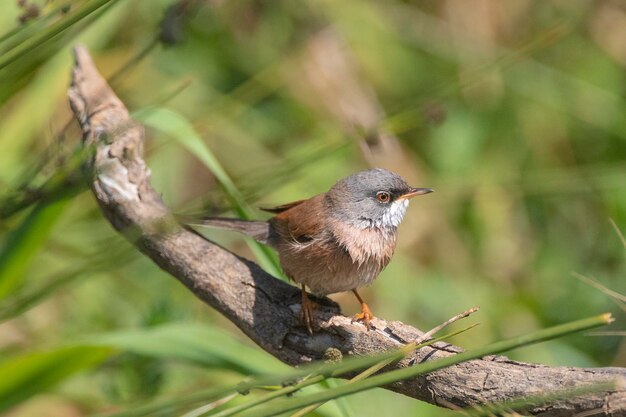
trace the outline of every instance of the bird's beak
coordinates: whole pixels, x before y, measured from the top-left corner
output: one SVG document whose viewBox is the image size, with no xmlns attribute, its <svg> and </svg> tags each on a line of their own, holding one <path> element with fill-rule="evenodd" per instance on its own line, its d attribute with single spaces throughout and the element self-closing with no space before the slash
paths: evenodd
<svg viewBox="0 0 626 417">
<path fill-rule="evenodd" d="M 409 192 L 406 193 L 401 195 L 397 198 L 398 200 L 407 199 L 420 195 L 422 195 L 434 192 L 434 190 L 430 188 L 410 188 Z"/>
</svg>

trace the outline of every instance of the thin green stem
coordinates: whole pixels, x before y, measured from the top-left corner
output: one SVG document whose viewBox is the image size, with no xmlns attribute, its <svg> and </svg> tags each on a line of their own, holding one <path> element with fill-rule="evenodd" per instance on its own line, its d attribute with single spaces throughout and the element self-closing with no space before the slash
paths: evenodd
<svg viewBox="0 0 626 417">
<path fill-rule="evenodd" d="M 28 53 L 59 34 L 92 13 L 109 3 L 117 1 L 118 0 L 94 0 L 67 17 L 54 23 L 46 30 L 35 33 L 34 35 L 12 49 L 3 54 L 0 58 L 0 69 L 4 68 L 22 56 Z"/>
<path fill-rule="evenodd" d="M 365 379 L 369 377 L 395 361 L 391 357 L 371 366 L 348 381 L 348 384 L 354 383 Z M 459 331 L 451 333 L 440 338 L 420 344 L 410 343 L 405 346 L 400 351 L 404 352 L 404 356 L 406 356 L 410 353 L 427 344 L 431 344 L 438 340 L 443 340 L 467 331 L 478 325 L 478 322 Z M 306 407 L 293 414 L 291 417 L 302 417 L 320 407 L 325 402 L 320 402 Z"/>
<path fill-rule="evenodd" d="M 246 410 L 260 404 L 265 403 L 284 395 L 290 394 L 305 387 L 321 382 L 328 377 L 340 376 L 343 372 L 337 372 L 330 375 L 325 375 L 321 373 L 316 374 L 312 374 L 296 384 L 291 384 L 273 392 L 250 401 L 228 409 L 216 414 L 211 417 L 227 417 L 235 415 L 242 411 Z M 393 352 L 393 356 L 386 358 L 376 363 L 352 379 L 350 382 L 357 381 L 366 378 L 389 364 L 401 359 L 410 353 L 420 348 L 428 346 L 440 341 L 450 338 L 473 328 L 476 324 L 465 328 L 422 343 L 413 342 L 406 345 L 400 349 Z M 317 408 L 322 404 L 317 404 L 313 409 Z"/>
<path fill-rule="evenodd" d="M 472 350 L 436 360 L 370 377 L 362 381 L 350 384 L 346 384 L 335 389 L 308 395 L 300 398 L 292 399 L 279 403 L 269 404 L 241 415 L 249 417 L 265 417 L 299 409 L 306 406 L 359 392 L 428 373 L 466 361 L 504 352 L 519 347 L 540 342 L 573 333 L 608 324 L 612 321 L 611 315 L 607 313 L 602 315 L 565 324 L 542 330 L 525 335 L 494 343 L 485 347 Z"/>
<path fill-rule="evenodd" d="M 306 379 L 297 384 L 285 386 L 285 387 L 278 389 L 265 395 L 259 396 L 252 400 L 227 409 L 211 416 L 216 417 L 228 417 L 233 416 L 240 412 L 261 404 L 268 402 L 276 398 L 290 394 L 299 390 L 307 386 L 322 382 L 326 378 L 322 375 L 317 375 Z"/>
<path fill-rule="evenodd" d="M 92 417 L 137 417 L 151 415 L 162 414 L 168 412 L 173 412 L 183 407 L 187 407 L 194 404 L 215 400 L 228 393 L 233 393 L 235 390 L 231 387 L 226 388 L 213 388 L 207 389 L 188 395 L 178 397 L 174 399 L 162 401 L 157 401 L 139 406 L 134 408 L 116 413 L 105 413 L 93 415 Z"/>
</svg>

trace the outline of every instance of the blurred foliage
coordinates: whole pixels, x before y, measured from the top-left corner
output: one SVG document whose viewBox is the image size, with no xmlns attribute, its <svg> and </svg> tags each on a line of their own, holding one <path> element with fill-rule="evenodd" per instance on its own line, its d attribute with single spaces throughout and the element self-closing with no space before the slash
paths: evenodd
<svg viewBox="0 0 626 417">
<path fill-rule="evenodd" d="M 322 192 L 343 176 L 372 165 L 387 167 L 405 176 L 412 185 L 434 187 L 438 192 L 414 201 L 403 224 L 395 260 L 363 295 L 378 316 L 428 328 L 473 305 L 481 305 L 480 326 L 452 341 L 467 348 L 612 309 L 617 317 L 615 329 L 624 329 L 624 312 L 605 294 L 574 275 L 588 276 L 617 293 L 626 294 L 626 249 L 610 222 L 626 231 L 626 7 L 616 0 L 524 2 L 488 0 L 425 2 L 396 0 L 362 1 L 252 1 L 6 0 L 0 4 L 0 341 L 2 385 L 17 390 L 1 397 L 11 416 L 82 415 L 123 410 L 135 404 L 169 399 L 241 380 L 241 375 L 280 369 L 281 365 L 245 340 L 235 328 L 139 254 L 109 228 L 80 178 L 80 135 L 66 103 L 73 43 L 85 43 L 116 91 L 134 113 L 146 117 L 155 109 L 168 116 L 148 123 L 147 153 L 155 187 L 176 211 L 225 213 L 234 206 L 271 206 Z M 626 366 L 626 343 L 620 337 L 575 335 L 511 353 L 515 359 L 558 365 Z M 335 416 L 397 414 L 442 415 L 440 410 L 381 389 L 325 404 L 314 415 Z M 239 236 L 210 231 L 210 237 L 246 256 L 254 256 Z M 358 308 L 351 296 L 334 295 L 349 315 Z M 110 342 L 97 347 L 67 346 L 82 338 Z M 264 216 L 248 207 L 246 214 Z M 213 350 L 228 345 L 228 352 Z"/>
</svg>

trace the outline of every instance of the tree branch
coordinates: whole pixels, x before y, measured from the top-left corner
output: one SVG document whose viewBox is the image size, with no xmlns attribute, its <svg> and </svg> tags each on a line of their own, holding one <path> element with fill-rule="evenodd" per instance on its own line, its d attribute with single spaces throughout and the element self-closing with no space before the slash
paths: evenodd
<svg viewBox="0 0 626 417">
<path fill-rule="evenodd" d="M 320 328 L 310 337 L 298 321 L 300 307 L 299 290 L 267 274 L 252 262 L 237 256 L 194 232 L 176 224 L 158 194 L 150 184 L 150 172 L 143 159 L 143 128 L 131 120 L 126 108 L 98 72 L 85 48 L 76 47 L 72 82 L 69 92 L 70 104 L 82 128 L 84 144 L 94 152 L 89 162 L 88 180 L 105 217 L 141 251 L 182 283 L 199 298 L 228 318 L 263 349 L 288 364 L 295 365 L 323 358 L 329 348 L 339 349 L 344 355 L 365 355 L 394 348 L 420 337 L 423 333 L 412 327 L 399 322 L 374 321 L 377 330 L 371 331 L 341 315 L 337 306 L 328 300 L 315 313 Z M 467 362 L 410 380 L 398 382 L 385 388 L 434 404 L 446 407 L 467 407 L 472 405 L 508 401 L 614 381 L 626 381 L 626 368 L 593 368 L 554 367 L 518 362 L 499 356 Z M 530 406 L 529 413 L 545 416 L 562 416 L 597 410 L 597 415 L 626 416 L 626 389 L 622 384 L 617 390 L 561 399 L 549 403 Z M 439 343 L 422 349 L 391 367 L 404 367 L 427 360 L 454 354 L 462 349 L 448 344 Z"/>
</svg>

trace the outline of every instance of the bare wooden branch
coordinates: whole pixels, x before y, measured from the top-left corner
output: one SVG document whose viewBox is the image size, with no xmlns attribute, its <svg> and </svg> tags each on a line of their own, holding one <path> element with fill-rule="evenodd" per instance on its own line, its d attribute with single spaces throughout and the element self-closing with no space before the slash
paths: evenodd
<svg viewBox="0 0 626 417">
<path fill-rule="evenodd" d="M 336 305 L 328 300 L 316 313 L 319 328 L 312 337 L 299 324 L 299 290 L 267 274 L 255 264 L 232 253 L 171 221 L 169 211 L 150 184 L 150 172 L 143 159 L 143 129 L 132 121 L 125 107 L 97 71 L 86 49 L 76 47 L 72 84 L 69 90 L 70 104 L 83 130 L 85 144 L 94 149 L 88 173 L 92 190 L 105 216 L 117 230 L 126 235 L 137 248 L 186 286 L 193 294 L 228 318 L 263 349 L 286 363 L 294 365 L 321 359 L 329 348 L 339 349 L 344 355 L 364 355 L 383 351 L 420 338 L 423 332 L 399 322 L 374 321 L 377 330 L 371 331 L 341 315 Z M 414 379 L 396 383 L 385 388 L 431 403 L 447 407 L 465 407 L 479 404 L 503 402 L 614 381 L 621 381 L 621 386 L 612 391 L 562 399 L 532 406 L 528 411 L 541 416 L 567 416 L 596 410 L 598 415 L 626 416 L 626 368 L 590 368 L 554 367 L 513 361 L 500 355 L 467 362 Z M 434 346 L 421 349 L 392 367 L 402 367 L 459 352 L 460 348 L 439 342 Z"/>
</svg>

